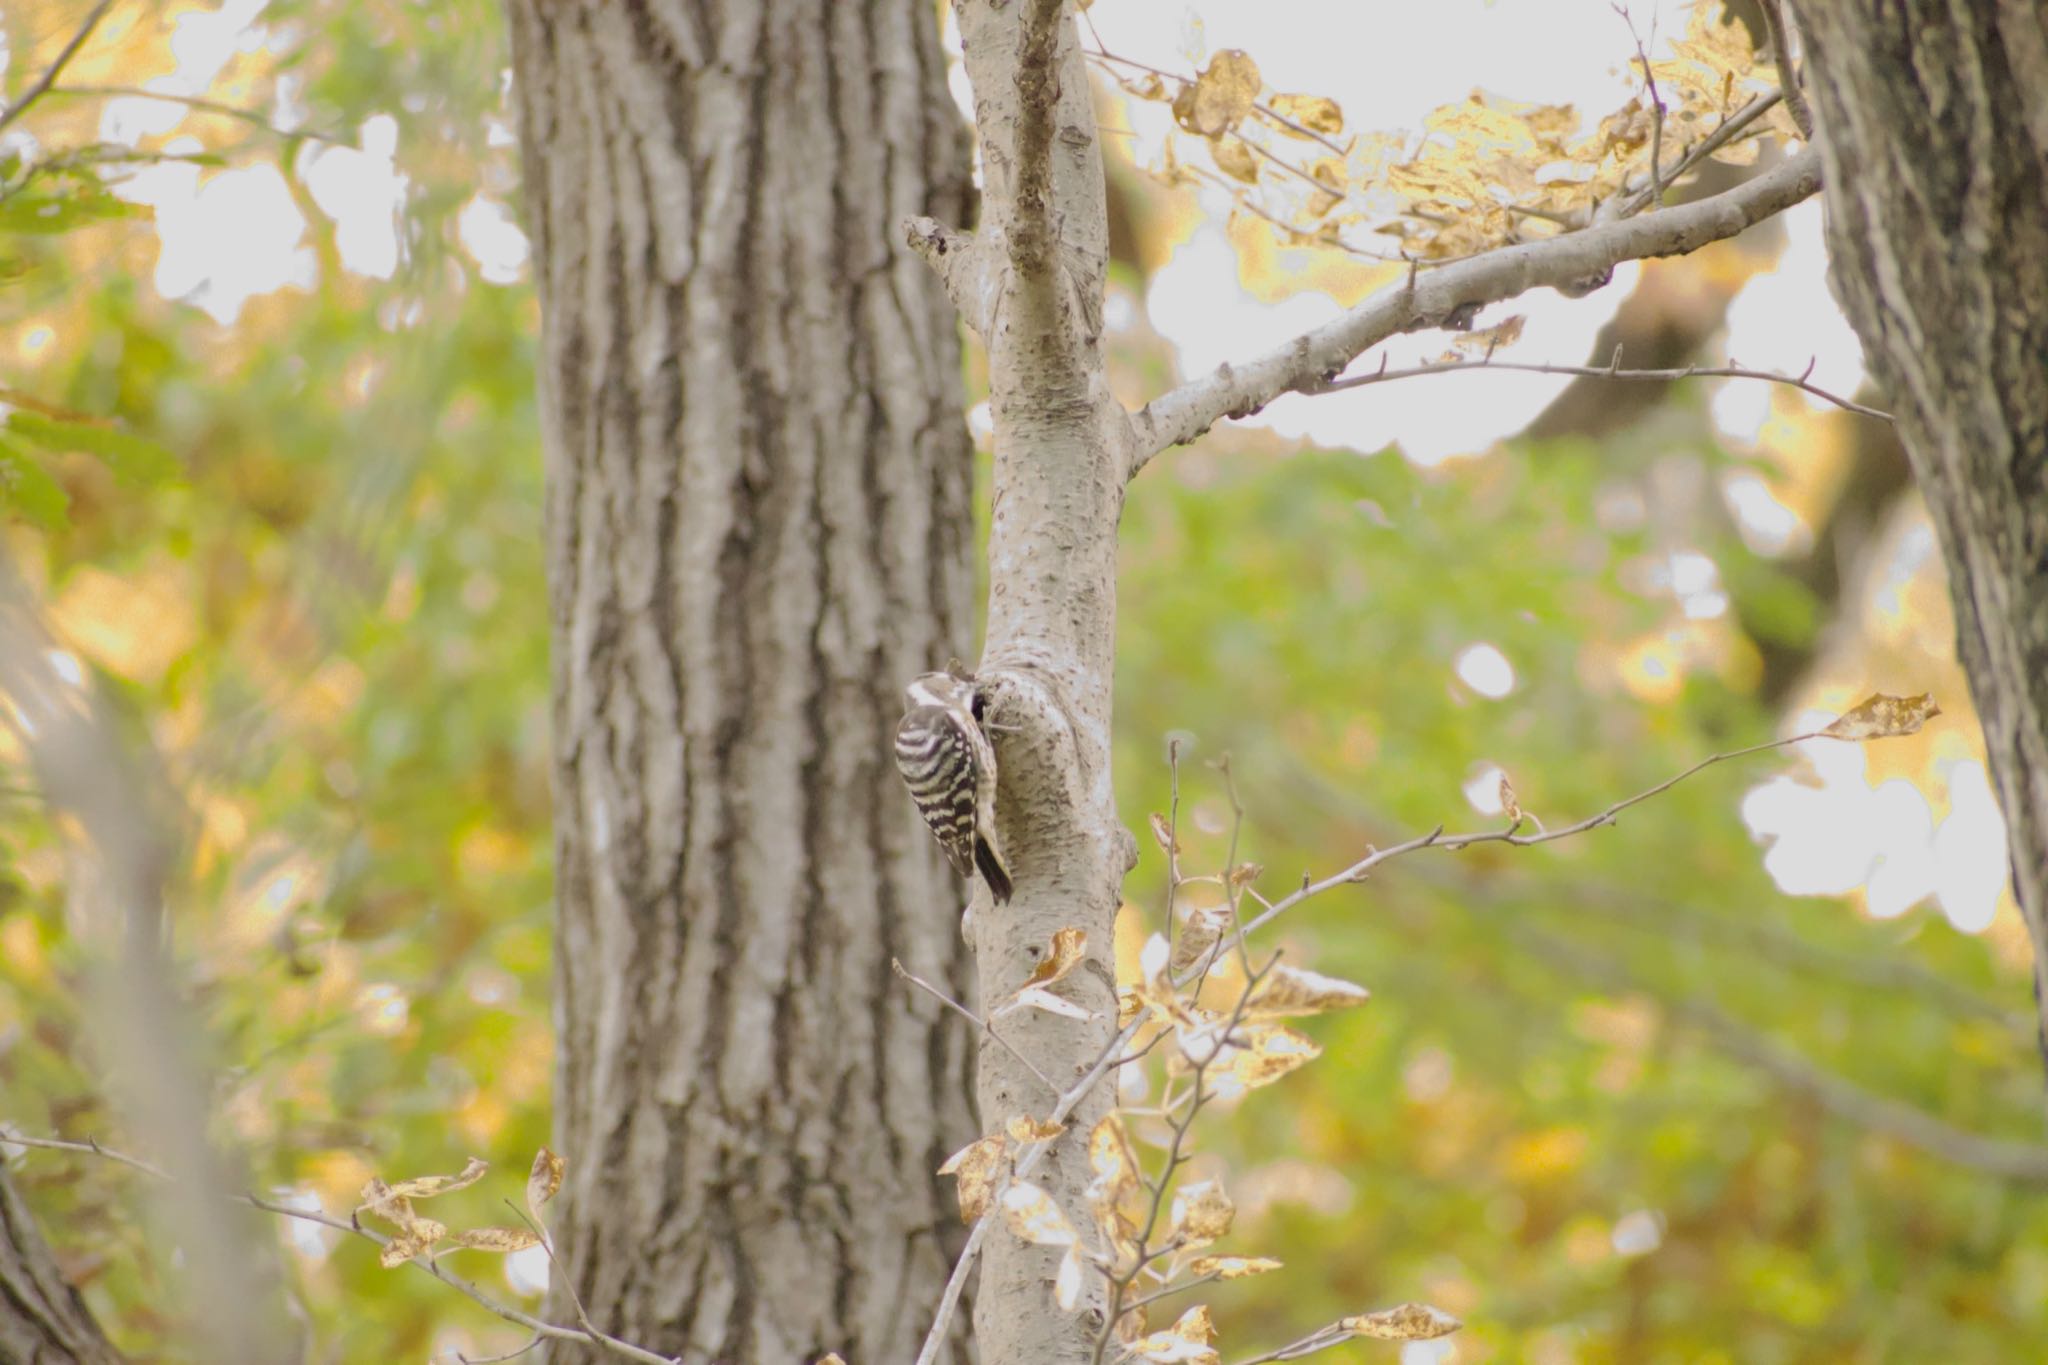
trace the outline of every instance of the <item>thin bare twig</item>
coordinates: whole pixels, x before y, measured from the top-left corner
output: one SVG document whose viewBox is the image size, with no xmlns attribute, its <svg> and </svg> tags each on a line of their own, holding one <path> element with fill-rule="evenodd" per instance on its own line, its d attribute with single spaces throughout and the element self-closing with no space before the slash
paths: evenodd
<svg viewBox="0 0 2048 1365">
<path fill-rule="evenodd" d="M 1810 141 L 1813 135 L 1813 121 L 1791 53 L 1789 26 L 1781 9 L 1781 0 L 1758 0 L 1779 79 L 1780 90 L 1791 116 L 1803 139 Z"/>
<path fill-rule="evenodd" d="M 1089 28 L 1096 45 L 1095 50 L 1084 49 L 1084 55 L 1100 63 L 1111 63 L 1131 68 L 1185 85 L 1194 83 L 1190 77 L 1118 55 L 1107 51 L 1086 9 L 1079 12 Z M 1337 156 L 1347 156 L 1347 149 L 1325 135 L 1286 117 L 1267 103 L 1254 103 L 1253 111 L 1276 125 L 1316 142 Z"/>
<path fill-rule="evenodd" d="M 605 1333 L 591 1326 L 571 1327 L 555 1325 L 492 1298 L 472 1282 L 447 1271 L 430 1258 L 413 1258 L 408 1263 L 475 1301 L 486 1310 L 539 1336 L 553 1339 L 591 1342 L 624 1358 L 650 1365 L 681 1365 L 686 1357 L 662 1355 Z M 0 1141 L 26 1147 L 86 1154 L 113 1161 L 165 1181 L 173 1180 L 171 1174 L 150 1162 L 115 1151 L 92 1139 L 83 1142 L 25 1136 L 11 1130 L 0 1130 Z M 245 1193 L 231 1197 L 262 1211 L 309 1222 L 363 1238 L 383 1248 L 391 1240 L 350 1220 Z"/>
<path fill-rule="evenodd" d="M 1725 145 L 1781 100 L 1781 92 L 1773 91 L 1756 97 L 1728 117 L 1713 131 L 1687 151 L 1672 168 L 1661 174 L 1664 185 L 1674 183 L 1701 161 Z M 1651 203 L 1661 199 L 1662 191 L 1657 185 L 1658 176 L 1653 173 L 1651 186 L 1645 187 L 1623 203 L 1618 216 L 1622 218 L 1632 217 Z"/>
<path fill-rule="evenodd" d="M 24 91 L 21 97 L 0 112 L 0 130 L 7 128 L 38 99 L 48 92 L 60 74 L 83 46 L 111 7 L 113 0 L 99 0 L 44 73 Z"/>
<path fill-rule="evenodd" d="M 968 1241 L 958 1257 L 916 1361 L 916 1365 L 931 1365 L 937 1358 L 971 1269 L 996 1214 L 993 1208 L 983 1213 L 971 1232 Z M 1114 1065 L 1114 1060 L 1137 1033 L 1145 1020 L 1142 1014 L 1123 1027 L 1085 1073 L 1061 1095 L 1047 1121 L 1053 1125 L 1062 1125 Z M 1024 1180 L 1041 1164 L 1052 1145 L 1052 1138 L 1030 1144 L 1012 1167 L 1013 1179 Z"/>
<path fill-rule="evenodd" d="M 1168 1285 L 1125 1304 L 1121 1311 L 1126 1315 L 1136 1312 L 1154 1303 L 1214 1282 L 1221 1278 L 1220 1272 L 1212 1271 L 1200 1276 Z"/>
<path fill-rule="evenodd" d="M 1186 1151 L 1186 1139 L 1210 1094 L 1205 1090 L 1206 1072 L 1231 1044 L 1230 1038 L 1240 1024 L 1257 989 L 1280 958 L 1277 953 L 1263 967 L 1253 970 L 1246 959 L 1246 978 L 1227 1022 L 1214 1036 L 1214 1043 L 1199 1061 L 1190 1058 L 1193 1081 L 1186 1113 L 1177 1119 L 1169 1117 L 1172 1133 L 1164 1165 L 1150 1186 L 1152 1195 L 1146 1219 L 1136 1241 L 1138 1254 L 1133 1263 L 1119 1274 L 1109 1275 L 1110 1291 L 1108 1309 L 1094 1344 L 1090 1365 L 1101 1365 L 1109 1341 L 1121 1319 L 1133 1309 L 1124 1302 L 1130 1286 L 1151 1263 L 1178 1250 L 1178 1239 L 1156 1249 L 1150 1242 L 1179 1168 L 1190 1159 Z M 1173 1106 L 1162 1101 L 1162 1108 L 1169 1111 Z M 1227 757 L 1220 766 L 1228 773 Z M 1238 938 L 1240 954 L 1243 950 L 1241 933 Z M 1233 832 L 1232 851 L 1237 837 Z"/>
<path fill-rule="evenodd" d="M 1177 834 L 1180 796 L 1178 756 L 1180 741 L 1177 736 L 1168 741 L 1168 759 L 1170 784 L 1169 811 L 1167 819 L 1167 872 L 1164 913 L 1164 932 L 1170 952 L 1174 936 L 1174 906 L 1182 880 L 1179 867 Z"/>
<path fill-rule="evenodd" d="M 1637 32 L 1627 5 L 1616 2 L 1611 6 L 1628 28 L 1633 41 L 1652 109 L 1652 152 L 1649 168 L 1653 198 L 1661 200 L 1664 190 L 1664 183 L 1660 169 L 1662 160 L 1662 140 L 1666 111 L 1655 81 L 1644 40 Z M 1653 13 L 1651 29 L 1651 42 L 1655 40 L 1655 17 Z"/>
<path fill-rule="evenodd" d="M 459 1365 L 497 1365 L 502 1362 L 514 1359 L 531 1351 L 543 1341 L 544 1337 L 538 1333 L 533 1333 L 525 1343 L 511 1351 L 496 1355 L 481 1357 L 473 1357 L 461 1352 L 456 1352 Z"/>
<path fill-rule="evenodd" d="M 354 146 L 347 139 L 312 129 L 288 129 L 280 127 L 254 111 L 206 98 L 121 85 L 65 85 L 51 87 L 46 94 L 92 98 L 135 98 L 162 101 L 183 106 L 199 112 L 245 122 L 282 139 L 304 139 L 337 146 Z"/>
<path fill-rule="evenodd" d="M 1012 1043 L 996 1031 L 993 1024 L 922 978 L 910 972 L 899 959 L 892 958 L 891 965 L 895 973 L 912 985 L 922 990 L 969 1022 L 977 1031 L 991 1038 L 1003 1047 L 1022 1064 L 1056 1097 L 1061 1093 L 1060 1087 Z"/>
<path fill-rule="evenodd" d="M 1344 870 L 1318 881 L 1308 880 L 1296 891 L 1274 902 L 1244 927 L 1247 936 L 1301 903 L 1342 885 L 1365 880 L 1376 868 L 1393 859 L 1425 848 L 1457 850 L 1485 843 L 1505 843 L 1520 847 L 1556 841 L 1613 823 L 1619 813 L 1668 790 L 1708 767 L 1733 759 L 1775 749 L 1818 736 L 1818 732 L 1809 732 L 1711 755 L 1661 783 L 1613 803 L 1593 815 L 1556 829 L 1522 835 L 1519 820 L 1500 830 L 1445 835 L 1442 825 L 1397 844 L 1372 851 Z"/>
<path fill-rule="evenodd" d="M 1854 402 L 1821 388 L 1808 379 L 1815 365 L 1811 364 L 1799 375 L 1749 369 L 1732 363 L 1724 366 L 1688 366 L 1677 369 L 1619 369 L 1619 349 L 1608 366 L 1578 366 L 1486 360 L 1436 362 L 1397 370 L 1382 369 L 1369 374 L 1339 378 L 1304 391 L 1313 394 L 1336 392 L 1402 379 L 1447 373 L 1499 370 L 1608 379 L 1669 382 L 1691 378 L 1730 378 L 1759 380 L 1788 385 L 1852 413 L 1889 422 L 1895 420 L 1890 413 Z"/>
</svg>

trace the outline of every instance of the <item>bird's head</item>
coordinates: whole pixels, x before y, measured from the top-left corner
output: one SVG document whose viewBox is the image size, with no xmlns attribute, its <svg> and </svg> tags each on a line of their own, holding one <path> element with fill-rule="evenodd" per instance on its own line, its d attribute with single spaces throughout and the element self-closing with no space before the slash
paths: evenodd
<svg viewBox="0 0 2048 1365">
<path fill-rule="evenodd" d="M 906 689 L 907 710 L 921 706 L 940 706 L 972 712 L 974 696 L 972 683 L 947 672 L 930 672 L 915 678 Z"/>
</svg>

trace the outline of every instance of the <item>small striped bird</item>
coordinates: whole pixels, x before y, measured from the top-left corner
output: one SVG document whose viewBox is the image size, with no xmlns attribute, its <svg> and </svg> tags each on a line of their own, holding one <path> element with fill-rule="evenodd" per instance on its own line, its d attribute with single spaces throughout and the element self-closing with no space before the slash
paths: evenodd
<svg viewBox="0 0 2048 1365">
<path fill-rule="evenodd" d="M 979 871 L 996 903 L 1007 903 L 1013 887 L 996 843 L 994 816 L 997 775 L 994 750 L 977 717 L 973 683 L 950 672 L 933 672 L 914 679 L 906 690 L 907 709 L 894 740 L 897 763 L 919 812 L 958 873 L 966 878 Z"/>
</svg>

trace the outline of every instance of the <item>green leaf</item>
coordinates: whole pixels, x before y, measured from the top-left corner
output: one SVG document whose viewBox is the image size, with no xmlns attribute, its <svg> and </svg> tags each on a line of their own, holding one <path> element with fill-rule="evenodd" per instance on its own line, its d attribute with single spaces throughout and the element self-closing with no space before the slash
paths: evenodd
<svg viewBox="0 0 2048 1365">
<path fill-rule="evenodd" d="M 66 232 L 92 223 L 111 219 L 143 216 L 145 210 L 105 194 L 93 193 L 81 195 L 50 196 L 19 194 L 0 202 L 0 231 L 23 234 L 54 234 Z"/>
<path fill-rule="evenodd" d="M 0 438 L 0 508 L 23 517 L 42 529 L 53 532 L 63 529 L 67 523 L 68 496 L 55 478 L 17 445 Z"/>
<path fill-rule="evenodd" d="M 146 486 L 179 477 L 182 472 L 178 459 L 166 448 L 154 442 L 114 427 L 55 419 L 29 411 L 16 411 L 7 416 L 7 428 L 52 452 L 84 451 L 101 459 L 125 482 Z"/>
</svg>

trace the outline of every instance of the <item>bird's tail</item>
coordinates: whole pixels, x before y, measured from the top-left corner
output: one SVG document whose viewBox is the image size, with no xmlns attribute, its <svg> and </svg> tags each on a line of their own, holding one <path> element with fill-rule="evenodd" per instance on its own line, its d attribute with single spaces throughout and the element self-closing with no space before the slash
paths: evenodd
<svg viewBox="0 0 2048 1365">
<path fill-rule="evenodd" d="M 1012 892 L 1012 884 L 1006 869 L 992 847 L 986 839 L 977 839 L 975 843 L 975 858 L 977 866 L 996 903 L 1003 904 L 1009 900 Z"/>
</svg>

